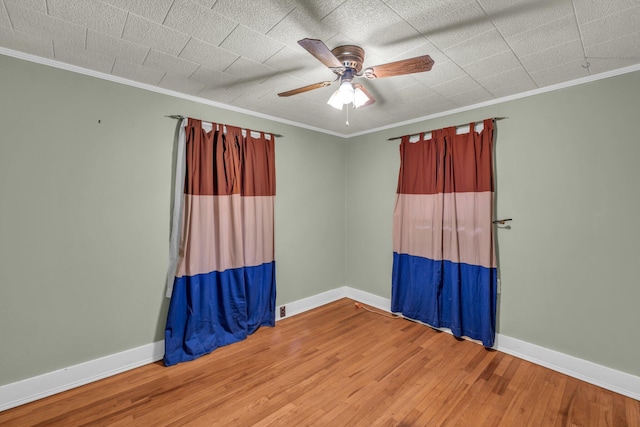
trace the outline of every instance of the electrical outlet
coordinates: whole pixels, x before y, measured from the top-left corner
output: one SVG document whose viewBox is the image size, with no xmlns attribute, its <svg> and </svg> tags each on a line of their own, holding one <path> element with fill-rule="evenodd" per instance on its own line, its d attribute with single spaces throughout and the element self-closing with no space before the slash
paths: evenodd
<svg viewBox="0 0 640 427">
<path fill-rule="evenodd" d="M 284 305 L 280 307 L 280 318 L 282 318 L 286 316 L 286 305 L 285 307 Z"/>
</svg>

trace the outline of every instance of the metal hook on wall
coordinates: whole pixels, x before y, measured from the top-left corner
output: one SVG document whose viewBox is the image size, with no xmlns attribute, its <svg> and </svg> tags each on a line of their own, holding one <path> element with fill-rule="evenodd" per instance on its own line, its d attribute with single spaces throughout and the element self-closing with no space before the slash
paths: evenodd
<svg viewBox="0 0 640 427">
<path fill-rule="evenodd" d="M 505 219 L 495 220 L 491 222 L 494 224 L 504 225 L 506 222 L 511 221 L 512 221 L 512 218 L 507 218 Z"/>
</svg>

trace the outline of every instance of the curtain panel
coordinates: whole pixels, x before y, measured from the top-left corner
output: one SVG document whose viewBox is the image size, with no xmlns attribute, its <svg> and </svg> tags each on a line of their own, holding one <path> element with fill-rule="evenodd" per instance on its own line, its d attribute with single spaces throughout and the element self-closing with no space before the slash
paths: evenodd
<svg viewBox="0 0 640 427">
<path fill-rule="evenodd" d="M 172 242 L 179 241 L 178 252 L 170 266 L 170 290 L 171 298 L 165 333 L 165 351 L 164 362 L 167 366 L 194 359 L 219 347 L 242 340 L 262 326 L 274 326 L 276 293 L 274 247 L 275 149 L 274 137 L 267 138 L 263 132 L 256 137 L 249 130 L 192 119 L 184 119 L 180 136 L 176 180 L 183 190 L 173 213 L 180 215 L 179 230 L 172 234 Z"/>
<path fill-rule="evenodd" d="M 482 341 L 487 348 L 494 345 L 496 314 L 497 271 L 492 220 L 494 197 L 493 170 L 493 120 L 484 120 L 482 132 L 476 132 L 474 124 L 470 125 L 469 133 L 457 135 L 455 127 L 433 131 L 429 140 L 422 134 L 416 143 L 409 142 L 409 136 L 402 137 L 400 148 L 401 161 L 393 225 L 392 311 L 439 328 L 449 328 L 455 336 L 465 336 Z"/>
</svg>

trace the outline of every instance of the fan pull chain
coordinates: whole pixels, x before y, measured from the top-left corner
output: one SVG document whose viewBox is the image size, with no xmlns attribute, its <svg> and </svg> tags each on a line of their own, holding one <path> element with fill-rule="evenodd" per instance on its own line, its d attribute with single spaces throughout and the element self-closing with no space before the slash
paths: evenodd
<svg viewBox="0 0 640 427">
<path fill-rule="evenodd" d="M 348 114 L 349 110 L 349 106 L 347 103 L 346 108 L 346 125 L 348 128 L 349 124 L 349 120 L 348 116 L 349 116 Z"/>
</svg>

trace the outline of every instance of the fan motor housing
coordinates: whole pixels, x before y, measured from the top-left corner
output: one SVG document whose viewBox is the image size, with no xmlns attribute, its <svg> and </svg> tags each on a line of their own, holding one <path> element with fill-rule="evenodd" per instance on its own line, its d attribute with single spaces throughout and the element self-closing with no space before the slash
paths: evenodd
<svg viewBox="0 0 640 427">
<path fill-rule="evenodd" d="M 343 45 L 335 48 L 331 51 L 336 58 L 342 63 L 345 68 L 349 68 L 354 69 L 357 74 L 361 71 L 364 61 L 365 51 L 361 47 L 353 45 Z"/>
</svg>

